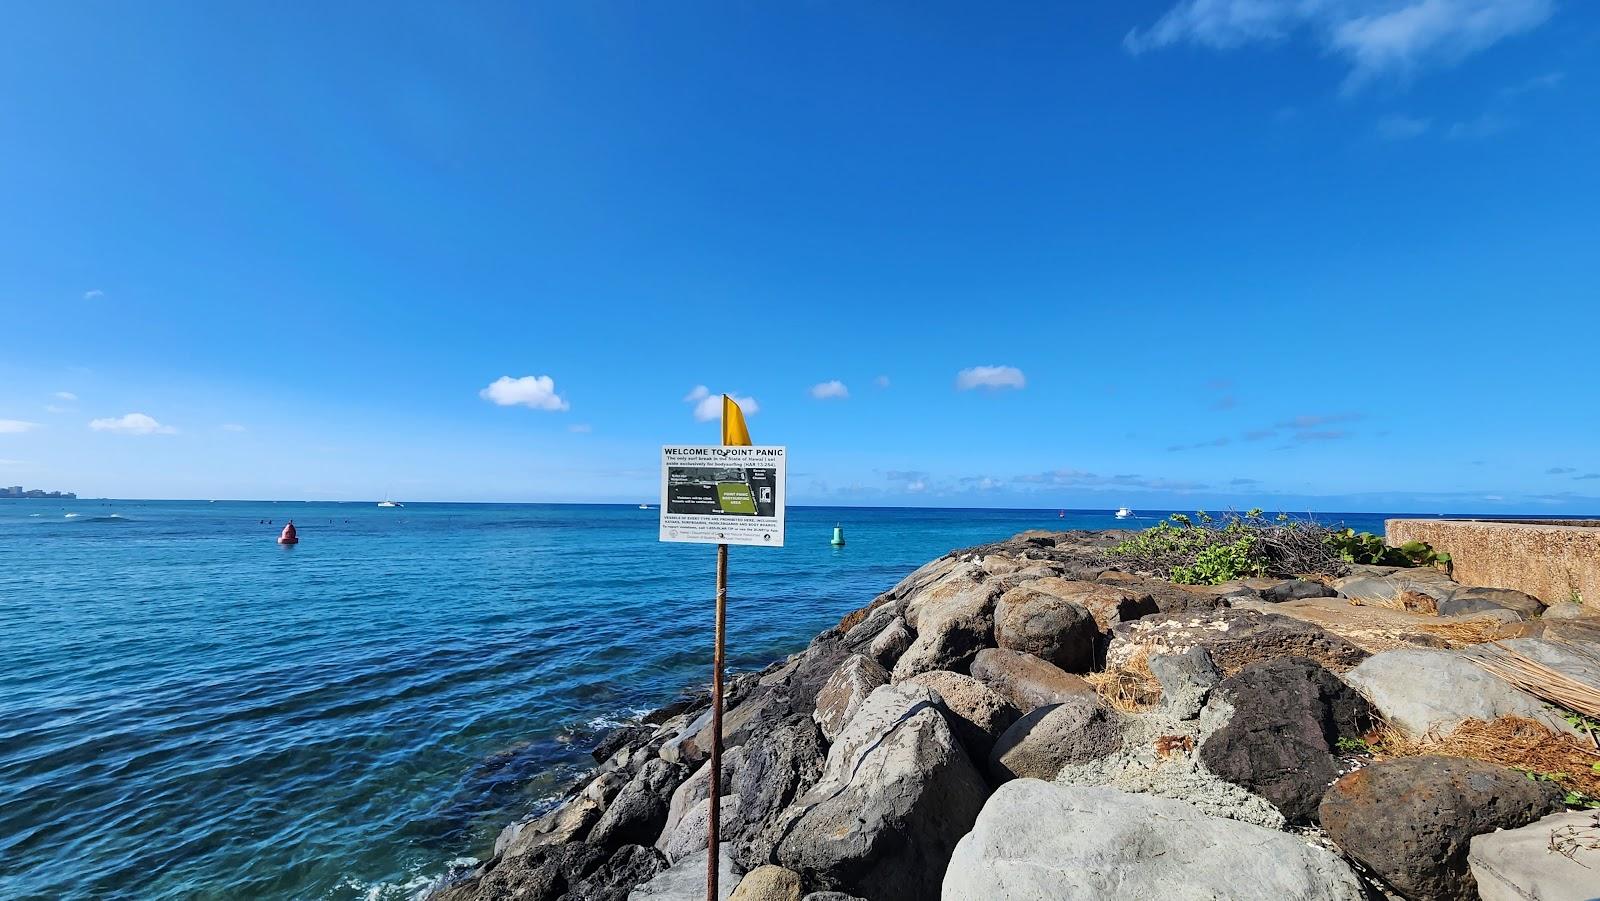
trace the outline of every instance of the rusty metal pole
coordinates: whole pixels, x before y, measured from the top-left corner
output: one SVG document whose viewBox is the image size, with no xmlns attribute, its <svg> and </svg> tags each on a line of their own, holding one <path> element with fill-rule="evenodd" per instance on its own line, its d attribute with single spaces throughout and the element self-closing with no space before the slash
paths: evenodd
<svg viewBox="0 0 1600 901">
<path fill-rule="evenodd" d="M 718 893 L 720 786 L 722 746 L 723 685 L 728 545 L 719 543 L 717 550 L 715 641 L 712 689 L 712 706 L 708 827 L 707 888 L 706 901 L 717 901 Z"/>
</svg>

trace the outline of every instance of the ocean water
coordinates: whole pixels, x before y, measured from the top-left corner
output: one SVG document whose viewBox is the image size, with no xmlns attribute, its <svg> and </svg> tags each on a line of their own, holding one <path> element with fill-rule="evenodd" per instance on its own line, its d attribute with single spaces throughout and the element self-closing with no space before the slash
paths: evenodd
<svg viewBox="0 0 1600 901">
<path fill-rule="evenodd" d="M 383 510 L 368 503 L 77 501 L 0 501 L 0 899 L 408 899 L 488 846 L 501 826 L 540 807 L 586 764 L 593 740 L 608 728 L 709 680 L 714 547 L 657 543 L 656 512 L 616 506 L 419 504 Z M 950 549 L 1004 538 L 1024 529 L 1125 527 L 1107 512 L 790 508 L 786 548 L 732 548 L 728 651 L 732 669 L 756 668 L 787 654 L 917 566 Z M 280 548 L 274 538 L 289 518 L 298 526 L 302 544 Z M 1382 531 L 1380 516 L 1334 515 L 1354 527 Z M 846 528 L 846 547 L 828 545 L 835 522 Z"/>
</svg>

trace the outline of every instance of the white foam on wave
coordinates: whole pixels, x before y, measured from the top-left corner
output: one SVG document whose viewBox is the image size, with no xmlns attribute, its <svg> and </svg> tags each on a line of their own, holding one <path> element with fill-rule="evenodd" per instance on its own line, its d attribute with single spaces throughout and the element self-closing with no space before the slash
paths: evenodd
<svg viewBox="0 0 1600 901">
<path fill-rule="evenodd" d="M 68 513 L 64 515 L 64 518 L 76 518 L 81 516 L 82 514 L 74 512 L 72 513 Z"/>
<path fill-rule="evenodd" d="M 390 882 L 367 882 L 349 876 L 342 885 L 359 892 L 363 901 L 422 901 L 435 891 L 454 881 L 480 862 L 477 858 L 464 856 L 447 861 L 444 872 L 436 875 L 417 875 L 402 883 Z"/>
</svg>

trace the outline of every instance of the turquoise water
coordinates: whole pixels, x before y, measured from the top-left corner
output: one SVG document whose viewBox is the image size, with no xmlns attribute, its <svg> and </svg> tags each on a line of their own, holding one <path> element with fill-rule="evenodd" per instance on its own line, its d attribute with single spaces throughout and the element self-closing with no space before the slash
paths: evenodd
<svg viewBox="0 0 1600 901">
<path fill-rule="evenodd" d="M 499 826 L 535 808 L 588 761 L 590 743 L 605 728 L 708 680 L 714 548 L 657 543 L 655 510 L 602 506 L 424 504 L 381 510 L 370 504 L 92 501 L 0 501 L 0 879 L 0 898 L 140 898 L 385 899 L 410 897 L 490 843 Z M 1103 528 L 1126 524 L 1096 512 L 791 508 L 787 547 L 731 549 L 729 663 L 735 669 L 755 668 L 793 650 L 920 564 L 952 548 L 1001 539 L 1027 528 Z M 303 541 L 291 549 L 274 544 L 283 522 L 294 519 Z M 1356 527 L 1381 530 L 1381 517 L 1342 517 Z M 827 544 L 836 521 L 845 527 L 847 547 Z"/>
</svg>

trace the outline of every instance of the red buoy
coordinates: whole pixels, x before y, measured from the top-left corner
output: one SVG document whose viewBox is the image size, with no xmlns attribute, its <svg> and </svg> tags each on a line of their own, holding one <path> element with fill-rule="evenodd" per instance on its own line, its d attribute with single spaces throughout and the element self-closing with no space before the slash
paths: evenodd
<svg viewBox="0 0 1600 901">
<path fill-rule="evenodd" d="M 289 521 L 285 526 L 278 540 L 278 544 L 289 545 L 293 545 L 298 543 L 298 538 L 296 530 L 292 521 Z"/>
</svg>

